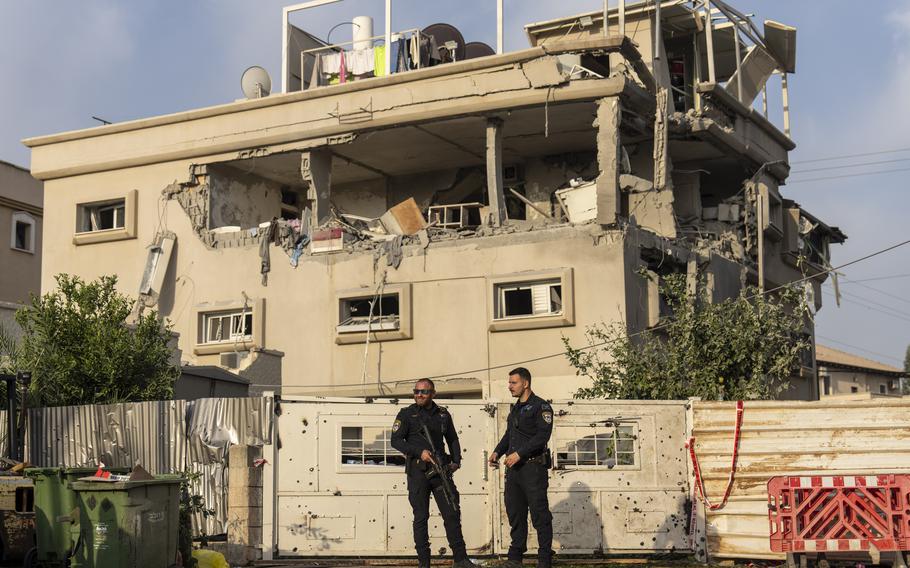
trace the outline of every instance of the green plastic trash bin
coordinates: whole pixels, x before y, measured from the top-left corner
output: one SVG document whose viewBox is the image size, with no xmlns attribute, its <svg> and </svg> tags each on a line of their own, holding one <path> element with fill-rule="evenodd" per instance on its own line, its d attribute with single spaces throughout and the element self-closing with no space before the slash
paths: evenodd
<svg viewBox="0 0 910 568">
<path fill-rule="evenodd" d="M 133 568 L 170 568 L 176 564 L 178 542 L 180 476 L 167 476 L 144 481 L 105 482 L 93 481 L 75 482 L 70 485 L 78 494 L 79 520 L 79 541 L 72 564 L 73 568 L 102 568 L 106 567 Z"/>
<path fill-rule="evenodd" d="M 39 565 L 49 567 L 64 566 L 73 549 L 72 523 L 79 520 L 72 515 L 78 504 L 76 495 L 71 486 L 76 479 L 93 475 L 98 468 L 55 468 L 27 468 L 23 473 L 34 481 L 34 501 L 37 554 L 36 558 Z M 123 474 L 129 473 L 129 468 L 106 468 L 106 471 Z"/>
</svg>

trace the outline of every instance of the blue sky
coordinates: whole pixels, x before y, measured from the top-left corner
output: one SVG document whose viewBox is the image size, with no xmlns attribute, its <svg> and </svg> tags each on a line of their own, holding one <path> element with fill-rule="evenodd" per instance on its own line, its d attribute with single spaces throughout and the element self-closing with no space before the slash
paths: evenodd
<svg viewBox="0 0 910 568">
<path fill-rule="evenodd" d="M 239 78 L 244 68 L 258 63 L 270 71 L 277 91 L 280 81 L 280 27 L 282 0 L 158 0 L 150 3 L 107 0 L 0 0 L 0 78 L 0 159 L 28 166 L 28 150 L 18 142 L 24 137 L 95 126 L 93 115 L 117 122 L 227 102 L 240 98 Z M 793 136 L 799 146 L 792 155 L 794 173 L 784 194 L 830 224 L 839 226 L 850 236 L 847 244 L 833 248 L 835 266 L 910 238 L 910 194 L 907 190 L 908 171 L 800 182 L 836 176 L 910 168 L 910 151 L 819 162 L 806 162 L 822 158 L 910 148 L 910 15 L 909 0 L 882 0 L 860 3 L 844 0 L 738 0 L 732 4 L 761 20 L 772 19 L 798 27 L 798 70 L 790 81 Z M 910 337 L 910 245 L 844 269 L 842 307 L 835 306 L 829 283 L 816 326 L 821 342 L 899 366 Z M 462 0 L 451 2 L 396 0 L 393 29 L 447 22 L 460 27 L 467 39 L 495 43 L 495 0 Z M 506 0 L 506 50 L 527 46 L 522 27 L 526 23 L 602 8 L 602 0 Z M 381 30 L 381 0 L 347 0 L 343 5 L 321 8 L 294 22 L 321 37 L 335 24 L 362 13 L 374 15 Z M 903 160 L 852 169 L 851 164 Z M 333 40 L 351 34 L 344 26 L 333 33 Z"/>
</svg>

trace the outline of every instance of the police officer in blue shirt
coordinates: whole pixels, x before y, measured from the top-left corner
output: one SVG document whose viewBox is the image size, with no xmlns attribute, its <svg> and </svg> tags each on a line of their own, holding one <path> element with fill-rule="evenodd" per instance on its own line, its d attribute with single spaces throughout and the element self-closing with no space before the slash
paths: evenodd
<svg viewBox="0 0 910 568">
<path fill-rule="evenodd" d="M 511 529 L 511 543 L 505 568 L 521 568 L 523 555 L 526 551 L 528 530 L 527 522 L 529 510 L 533 525 L 538 534 L 538 568 L 550 568 L 552 560 L 552 518 L 547 497 L 550 457 L 547 445 L 553 428 L 553 413 L 551 405 L 531 392 L 531 374 L 526 368 L 520 367 L 509 372 L 508 387 L 512 396 L 518 398 L 508 417 L 507 430 L 489 458 L 491 465 L 497 468 L 500 457 L 505 456 L 505 464 L 508 469 L 505 476 L 505 505 Z"/>
</svg>

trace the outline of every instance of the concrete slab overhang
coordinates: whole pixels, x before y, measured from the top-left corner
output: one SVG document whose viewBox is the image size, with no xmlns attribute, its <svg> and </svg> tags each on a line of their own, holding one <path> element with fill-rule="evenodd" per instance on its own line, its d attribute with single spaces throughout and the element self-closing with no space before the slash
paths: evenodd
<svg viewBox="0 0 910 568">
<path fill-rule="evenodd" d="M 543 61 L 542 66 L 559 67 L 553 55 L 580 52 L 620 53 L 631 60 L 640 60 L 629 38 L 611 37 L 559 43 L 365 81 L 264 98 L 84 130 L 27 139 L 23 142 L 33 149 L 32 174 L 42 180 L 162 162 L 203 157 L 233 159 L 238 152 L 267 147 L 272 152 L 330 145 L 337 137 L 405 125 L 413 125 L 471 115 L 493 114 L 517 109 L 621 96 L 637 107 L 653 106 L 653 98 L 632 80 L 620 75 L 599 79 L 574 80 L 549 68 L 536 77 L 529 64 Z"/>
</svg>

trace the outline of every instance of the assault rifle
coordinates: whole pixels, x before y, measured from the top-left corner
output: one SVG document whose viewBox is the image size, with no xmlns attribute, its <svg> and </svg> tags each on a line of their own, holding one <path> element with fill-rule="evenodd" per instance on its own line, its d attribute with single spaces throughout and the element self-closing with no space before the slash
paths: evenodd
<svg viewBox="0 0 910 568">
<path fill-rule="evenodd" d="M 426 424 L 422 422 L 422 434 L 430 446 L 432 457 L 430 464 L 431 468 L 427 473 L 427 478 L 430 479 L 438 475 L 441 481 L 441 488 L 445 499 L 448 505 L 456 512 L 460 512 L 460 508 L 451 479 L 452 471 L 450 468 L 443 464 L 442 455 L 437 450 L 432 440 L 432 437 Z"/>
</svg>

